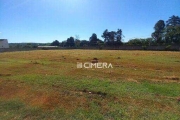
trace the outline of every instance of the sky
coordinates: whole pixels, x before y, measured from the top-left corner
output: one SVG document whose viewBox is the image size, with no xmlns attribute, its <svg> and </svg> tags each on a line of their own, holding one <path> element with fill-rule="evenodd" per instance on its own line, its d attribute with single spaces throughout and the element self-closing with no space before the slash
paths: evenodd
<svg viewBox="0 0 180 120">
<path fill-rule="evenodd" d="M 166 21 L 173 15 L 180 16 L 180 0 L 0 0 L 0 39 L 7 39 L 11 43 L 31 42 L 42 43 L 49 43 L 55 40 L 63 41 L 72 36 L 72 37 L 79 36 L 80 40 L 89 40 L 89 37 L 94 33 L 96 33 L 99 39 L 104 40 L 101 36 L 104 30 L 108 28 L 108 31 L 117 31 L 118 28 L 122 30 L 124 36 L 123 41 L 125 42 L 130 39 L 137 38 L 144 38 L 151 37 L 151 33 L 155 30 L 153 28 L 156 22 L 161 19 Z"/>
</svg>

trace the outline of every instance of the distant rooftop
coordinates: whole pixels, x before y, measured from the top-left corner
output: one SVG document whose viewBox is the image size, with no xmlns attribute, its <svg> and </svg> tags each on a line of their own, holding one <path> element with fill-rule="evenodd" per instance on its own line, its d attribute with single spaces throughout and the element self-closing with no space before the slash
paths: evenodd
<svg viewBox="0 0 180 120">
<path fill-rule="evenodd" d="M 57 48 L 59 46 L 38 46 L 38 48 Z"/>
<path fill-rule="evenodd" d="M 3 41 L 8 39 L 0 39 L 0 41 Z"/>
</svg>

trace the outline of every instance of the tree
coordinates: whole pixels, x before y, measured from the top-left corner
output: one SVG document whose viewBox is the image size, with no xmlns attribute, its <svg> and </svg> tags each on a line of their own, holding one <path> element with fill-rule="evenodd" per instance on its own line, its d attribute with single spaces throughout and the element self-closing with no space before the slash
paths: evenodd
<svg viewBox="0 0 180 120">
<path fill-rule="evenodd" d="M 116 38 L 117 42 L 121 42 L 122 38 L 122 30 L 120 29 L 118 29 L 116 34 Z"/>
<path fill-rule="evenodd" d="M 108 32 L 108 29 L 106 29 L 103 33 L 101 37 L 104 38 L 104 42 L 107 43 L 113 43 L 115 38 L 115 32 L 114 31 Z"/>
<path fill-rule="evenodd" d="M 90 38 L 89 37 L 90 45 L 94 46 L 98 45 L 97 44 L 98 39 L 96 34 L 94 32 Z"/>
<path fill-rule="evenodd" d="M 60 45 L 61 47 L 65 47 L 67 45 L 67 41 L 65 40 L 61 42 Z"/>
<path fill-rule="evenodd" d="M 176 26 L 169 26 L 166 28 L 166 32 L 165 36 L 166 40 L 166 43 L 170 43 L 171 45 L 171 43 L 180 44 L 180 26 L 178 25 Z"/>
<path fill-rule="evenodd" d="M 130 39 L 127 43 L 127 45 L 131 45 L 144 46 L 149 46 L 151 44 L 152 40 L 152 38 L 144 38 L 146 39 L 142 38 L 136 38 L 134 39 Z"/>
<path fill-rule="evenodd" d="M 136 39 L 131 39 L 126 43 L 129 45 L 142 45 L 142 43 L 141 39 L 135 38 Z"/>
<path fill-rule="evenodd" d="M 172 43 L 179 44 L 180 42 L 180 17 L 176 16 L 173 15 L 173 16 L 168 19 L 168 21 L 166 21 L 166 24 L 165 37 L 167 43 Z"/>
<path fill-rule="evenodd" d="M 66 46 L 70 47 L 74 47 L 75 46 L 75 42 L 74 37 L 71 37 L 67 39 L 67 41 Z"/>
<path fill-rule="evenodd" d="M 51 45 L 52 46 L 59 46 L 60 44 L 58 40 L 56 40 L 52 42 Z"/>
<path fill-rule="evenodd" d="M 75 46 L 78 47 L 80 46 L 81 41 L 77 39 L 75 41 Z"/>
<path fill-rule="evenodd" d="M 115 31 L 108 32 L 107 28 L 103 33 L 101 37 L 104 38 L 104 42 L 108 45 L 118 45 L 122 44 L 122 39 L 123 35 L 122 34 L 122 30 L 120 29 L 118 29 L 116 33 Z"/>
<path fill-rule="evenodd" d="M 159 20 L 155 25 L 154 27 L 155 31 L 162 32 L 164 30 L 165 24 L 164 20 Z"/>
<path fill-rule="evenodd" d="M 89 41 L 85 40 L 83 40 L 80 42 L 80 46 L 82 47 L 86 46 L 89 46 Z"/>
<path fill-rule="evenodd" d="M 152 45 L 153 43 L 153 39 L 151 38 L 146 38 L 145 44 L 148 46 Z"/>
<path fill-rule="evenodd" d="M 115 35 L 116 35 L 116 45 L 121 45 L 122 43 L 122 39 L 123 35 L 122 34 L 122 30 L 120 29 L 118 29 Z"/>
<path fill-rule="evenodd" d="M 170 26 L 174 26 L 172 27 L 179 25 L 180 25 L 180 17 L 176 16 L 172 15 L 174 16 L 171 16 L 168 20 L 167 22 L 166 20 L 166 25 L 167 27 Z"/>
<path fill-rule="evenodd" d="M 109 34 L 108 36 L 109 33 L 107 28 L 103 33 L 101 37 L 104 38 L 104 42 L 105 42 L 109 41 Z"/>
<path fill-rule="evenodd" d="M 97 42 L 97 44 L 100 50 L 101 49 L 102 49 L 104 45 L 104 42 L 103 41 L 99 39 Z"/>
<path fill-rule="evenodd" d="M 112 31 L 108 33 L 109 38 L 109 42 L 114 43 L 115 39 L 116 33 L 115 31 Z"/>
<path fill-rule="evenodd" d="M 156 40 L 157 43 L 161 43 L 163 39 L 161 38 L 163 38 L 163 34 L 165 26 L 165 24 L 163 20 L 160 20 L 155 24 L 154 29 L 156 31 L 151 34 L 152 38 Z"/>
</svg>

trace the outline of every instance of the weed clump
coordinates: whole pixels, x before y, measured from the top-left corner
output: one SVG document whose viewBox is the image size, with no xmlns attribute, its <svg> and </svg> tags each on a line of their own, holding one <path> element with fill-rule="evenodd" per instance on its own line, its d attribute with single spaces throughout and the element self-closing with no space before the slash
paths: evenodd
<svg viewBox="0 0 180 120">
<path fill-rule="evenodd" d="M 94 59 L 90 62 L 94 63 L 98 63 L 98 59 L 96 58 L 92 58 Z"/>
</svg>

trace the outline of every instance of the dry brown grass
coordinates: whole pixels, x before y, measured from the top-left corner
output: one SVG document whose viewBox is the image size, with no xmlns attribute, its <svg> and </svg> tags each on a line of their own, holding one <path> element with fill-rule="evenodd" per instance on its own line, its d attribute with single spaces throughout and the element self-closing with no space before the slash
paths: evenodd
<svg viewBox="0 0 180 120">
<path fill-rule="evenodd" d="M 109 107 L 109 103 L 118 104 L 125 106 L 135 107 L 140 108 L 146 108 L 153 111 L 156 107 L 161 111 L 176 111 L 175 107 L 171 104 L 167 104 L 161 101 L 172 100 L 178 102 L 179 98 L 175 97 L 171 97 L 160 95 L 153 96 L 151 99 L 147 98 L 137 98 L 129 96 L 118 96 L 118 93 L 110 94 L 110 93 L 98 90 L 81 89 L 81 90 L 72 87 L 66 86 L 59 84 L 58 85 L 54 84 L 52 85 L 47 83 L 39 84 L 31 84 L 22 77 L 28 76 L 33 78 L 29 80 L 34 80 L 34 76 L 38 75 L 41 76 L 60 76 L 55 82 L 59 83 L 58 79 L 65 77 L 70 79 L 76 81 L 83 79 L 93 80 L 96 79 L 104 81 L 109 80 L 113 83 L 120 81 L 132 82 L 136 84 L 141 84 L 141 81 L 148 80 L 154 82 L 170 83 L 173 82 L 179 83 L 180 75 L 180 62 L 176 62 L 180 59 L 180 52 L 163 52 L 141 51 L 129 51 L 91 50 L 61 50 L 50 50 L 46 51 L 37 51 L 17 52 L 13 52 L 0 54 L 0 98 L 10 100 L 15 98 L 19 99 L 28 105 L 33 106 L 37 106 L 46 110 L 53 110 L 57 108 L 63 108 L 68 111 L 73 111 L 79 108 L 82 108 L 88 111 L 91 107 L 91 101 L 95 102 L 101 108 L 101 112 L 104 113 L 108 112 L 111 108 Z M 77 62 L 103 62 L 112 63 L 114 69 L 77 69 L 76 66 Z M 131 114 L 137 116 L 141 110 L 137 109 Z M 42 78 L 36 77 L 37 81 Z M 161 99 L 159 101 L 155 99 Z"/>
</svg>

